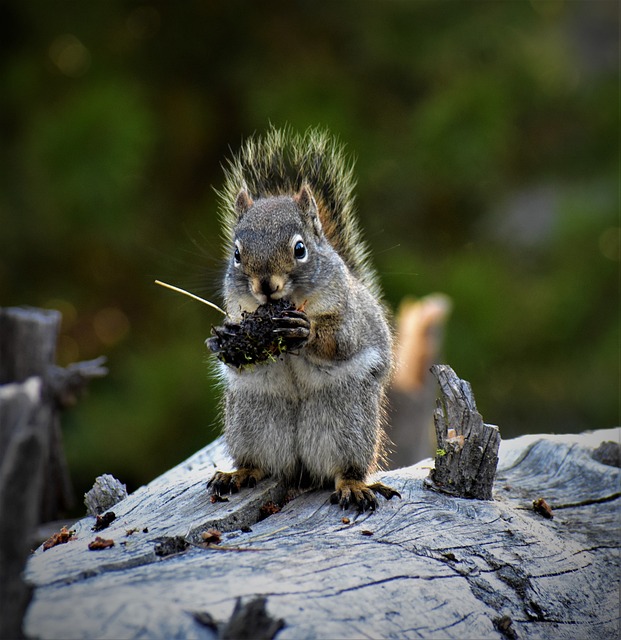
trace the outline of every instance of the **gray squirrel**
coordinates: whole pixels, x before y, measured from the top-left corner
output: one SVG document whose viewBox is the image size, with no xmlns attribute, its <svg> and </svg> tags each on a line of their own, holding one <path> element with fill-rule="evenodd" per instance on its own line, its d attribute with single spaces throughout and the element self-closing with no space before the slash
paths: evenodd
<svg viewBox="0 0 621 640">
<path fill-rule="evenodd" d="M 299 134 L 271 127 L 264 136 L 251 136 L 229 164 L 220 196 L 227 264 L 222 287 L 228 319 L 223 327 L 215 328 L 216 334 L 231 334 L 246 315 L 267 304 L 286 299 L 292 308 L 273 320 L 273 332 L 288 349 L 271 362 L 244 368 L 219 363 L 224 386 L 224 437 L 237 471 L 215 473 L 208 485 L 216 495 L 238 492 L 241 487 L 254 487 L 263 477 L 274 476 L 290 487 L 334 488 L 330 501 L 346 509 L 352 504 L 362 511 L 378 507 L 376 492 L 389 499 L 399 493 L 381 483 L 366 484 L 367 475 L 377 470 L 385 454 L 384 411 L 386 389 L 392 370 L 392 335 L 369 254 L 355 216 L 353 167 L 343 148 L 327 131 L 315 128 Z M 207 346 L 218 352 L 218 339 L 210 339 Z"/>
</svg>

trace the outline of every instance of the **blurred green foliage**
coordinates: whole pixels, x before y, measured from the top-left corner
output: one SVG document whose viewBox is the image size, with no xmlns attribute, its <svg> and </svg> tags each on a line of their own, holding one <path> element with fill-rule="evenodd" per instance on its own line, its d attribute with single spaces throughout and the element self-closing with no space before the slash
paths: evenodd
<svg viewBox="0 0 621 640">
<path fill-rule="evenodd" d="M 508 437 L 526 432 L 571 431 L 612 426 L 618 422 L 619 369 L 618 2 L 554 0 L 467 2 L 433 0 L 319 3 L 311 1 L 252 3 L 189 0 L 178 2 L 7 0 L 0 5 L 0 304 L 57 307 L 65 316 L 59 347 L 60 364 L 107 354 L 111 371 L 66 418 L 66 447 L 78 493 L 87 490 L 96 474 L 111 472 L 134 488 L 183 459 L 218 434 L 217 396 L 203 343 L 218 314 L 152 284 L 157 277 L 217 301 L 222 256 L 213 188 L 222 184 L 221 164 L 247 134 L 287 122 L 300 130 L 319 123 L 335 131 L 357 158 L 358 206 L 390 304 L 395 308 L 403 296 L 443 291 L 455 301 L 445 348 L 445 360 L 472 383 L 482 414 Z"/>
</svg>

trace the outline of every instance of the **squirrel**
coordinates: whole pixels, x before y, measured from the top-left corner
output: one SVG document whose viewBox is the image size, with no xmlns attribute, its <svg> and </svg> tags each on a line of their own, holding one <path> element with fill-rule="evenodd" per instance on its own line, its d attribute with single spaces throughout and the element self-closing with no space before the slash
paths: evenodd
<svg viewBox="0 0 621 640">
<path fill-rule="evenodd" d="M 334 488 L 329 500 L 345 509 L 355 505 L 361 512 L 378 507 L 376 493 L 389 499 L 399 493 L 381 483 L 366 484 L 366 478 L 382 463 L 387 439 L 383 430 L 385 393 L 392 369 L 392 334 L 374 270 L 354 212 L 354 187 L 353 164 L 345 154 L 344 146 L 324 130 L 316 127 L 301 134 L 271 126 L 264 136 L 250 136 L 225 170 L 225 184 L 219 195 L 227 261 L 223 284 L 223 297 L 228 318 L 224 327 L 214 328 L 216 335 L 239 326 L 243 316 L 261 306 L 286 299 L 294 306 L 273 321 L 277 338 L 291 348 L 268 364 L 239 369 L 219 362 L 224 386 L 224 439 L 237 471 L 216 473 L 208 484 L 214 494 L 236 493 L 242 487 L 254 487 L 263 477 L 274 476 L 291 488 Z M 217 338 L 206 341 L 213 352 L 218 350 Z"/>
</svg>

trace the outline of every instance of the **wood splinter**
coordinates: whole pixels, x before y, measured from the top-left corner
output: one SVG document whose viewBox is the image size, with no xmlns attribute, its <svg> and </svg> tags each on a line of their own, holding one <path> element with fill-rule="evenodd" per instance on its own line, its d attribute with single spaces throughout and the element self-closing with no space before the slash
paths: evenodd
<svg viewBox="0 0 621 640">
<path fill-rule="evenodd" d="M 486 424 L 477 410 L 473 393 L 469 383 L 460 379 L 448 365 L 435 365 L 430 368 L 440 386 L 440 396 L 436 404 L 434 419 L 437 441 L 437 450 L 435 458 L 435 467 L 424 481 L 426 487 L 458 497 L 491 500 L 493 483 L 497 467 L 500 438 L 498 427 Z"/>
</svg>

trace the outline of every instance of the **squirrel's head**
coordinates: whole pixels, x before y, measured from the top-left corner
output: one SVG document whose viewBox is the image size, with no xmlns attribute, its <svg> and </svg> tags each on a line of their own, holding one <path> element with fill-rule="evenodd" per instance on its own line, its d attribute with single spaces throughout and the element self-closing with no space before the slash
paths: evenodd
<svg viewBox="0 0 621 640">
<path fill-rule="evenodd" d="M 324 264 L 327 252 L 334 253 L 325 239 L 318 213 L 318 207 L 309 186 L 304 184 L 296 195 L 290 196 L 272 196 L 253 200 L 246 187 L 242 188 L 236 199 L 235 206 L 237 217 L 225 281 L 226 295 L 230 302 L 239 306 L 244 310 L 254 310 L 258 305 L 284 298 L 299 306 L 312 294 L 318 273 Z"/>
</svg>

